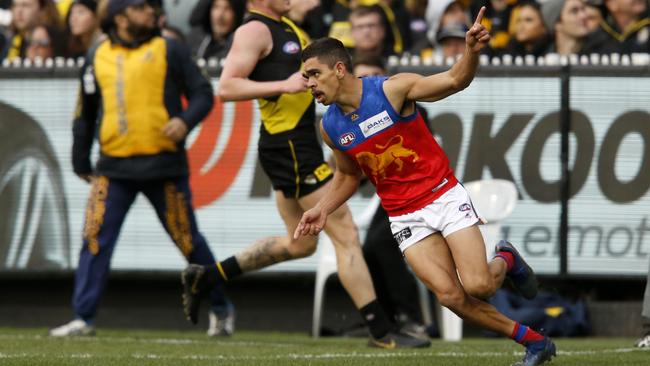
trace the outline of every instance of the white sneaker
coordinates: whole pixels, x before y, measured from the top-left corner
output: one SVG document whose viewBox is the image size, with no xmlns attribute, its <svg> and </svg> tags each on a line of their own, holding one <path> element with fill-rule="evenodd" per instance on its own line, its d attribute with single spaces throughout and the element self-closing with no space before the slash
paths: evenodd
<svg viewBox="0 0 650 366">
<path fill-rule="evenodd" d="M 636 346 L 636 347 L 641 348 L 646 348 L 650 347 L 650 334 L 648 334 L 646 335 L 638 340 L 637 339 Z"/>
<path fill-rule="evenodd" d="M 84 336 L 95 336 L 95 330 L 94 326 L 90 325 L 83 320 L 79 319 L 76 319 L 72 321 L 56 328 L 54 328 L 49 331 L 49 335 L 53 337 L 61 337 Z"/>
<path fill-rule="evenodd" d="M 213 311 L 209 311 L 209 327 L 207 331 L 207 335 L 213 337 L 230 336 L 234 333 L 235 313 L 234 311 L 228 311 L 227 315 L 219 317 Z"/>
</svg>

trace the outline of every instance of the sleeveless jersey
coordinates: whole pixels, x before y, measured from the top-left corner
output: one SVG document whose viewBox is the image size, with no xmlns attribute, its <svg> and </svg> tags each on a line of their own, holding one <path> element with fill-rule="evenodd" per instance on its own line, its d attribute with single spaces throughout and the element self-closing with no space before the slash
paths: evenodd
<svg viewBox="0 0 650 366">
<path fill-rule="evenodd" d="M 336 104 L 331 105 L 323 117 L 323 127 L 333 144 L 355 161 L 374 185 L 389 216 L 397 216 L 416 211 L 428 205 L 454 186 L 457 182 L 446 155 L 430 133 L 417 109 L 413 114 L 404 117 L 394 110 L 383 91 L 383 83 L 387 77 L 367 77 L 362 79 L 363 85 L 361 102 L 358 109 L 346 116 Z"/>
<path fill-rule="evenodd" d="M 288 19 L 284 17 L 279 21 L 272 18 L 260 12 L 252 10 L 247 18 L 246 22 L 255 20 L 264 23 L 271 32 L 273 47 L 270 53 L 265 57 L 259 60 L 249 76 L 249 80 L 260 81 L 273 81 L 284 80 L 294 73 L 300 71 L 301 65 L 301 50 L 308 44 L 308 38 L 299 28 Z M 297 93 L 287 94 L 257 99 L 261 112 L 262 130 L 270 135 L 292 130 L 299 126 L 309 126 L 313 129 L 315 117 L 315 106 L 312 94 L 308 91 Z"/>
</svg>

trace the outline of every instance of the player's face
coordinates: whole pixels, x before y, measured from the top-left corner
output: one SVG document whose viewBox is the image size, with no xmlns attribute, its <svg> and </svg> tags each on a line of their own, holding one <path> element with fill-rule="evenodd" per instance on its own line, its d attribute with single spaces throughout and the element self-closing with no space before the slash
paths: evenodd
<svg viewBox="0 0 650 366">
<path fill-rule="evenodd" d="M 329 105 L 335 101 L 334 99 L 338 89 L 339 89 L 339 79 L 337 76 L 335 68 L 331 68 L 326 64 L 319 61 L 317 57 L 313 57 L 306 60 L 303 65 L 303 76 L 308 79 L 307 85 L 316 101 L 324 105 Z"/>
</svg>

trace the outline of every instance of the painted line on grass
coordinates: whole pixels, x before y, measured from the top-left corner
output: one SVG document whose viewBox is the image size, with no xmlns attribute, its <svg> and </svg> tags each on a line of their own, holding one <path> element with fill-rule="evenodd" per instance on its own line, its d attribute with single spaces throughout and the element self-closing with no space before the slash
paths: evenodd
<svg viewBox="0 0 650 366">
<path fill-rule="evenodd" d="M 95 342 L 104 343 L 108 342 L 119 343 L 131 343 L 136 342 L 146 344 L 164 344 L 177 345 L 200 344 L 231 346 L 248 347 L 268 346 L 277 347 L 294 347 L 296 343 L 263 342 L 255 341 L 240 341 L 230 340 L 224 341 L 208 338 L 204 340 L 181 338 L 160 338 L 116 337 L 111 336 L 107 337 L 102 336 L 98 337 L 87 336 L 83 337 L 53 337 L 46 335 L 32 335 L 18 334 L 12 335 L 0 334 L 0 340 L 44 340 L 65 339 L 84 342 Z"/>
<path fill-rule="evenodd" d="M 0 353 L 0 359 L 15 359 L 40 357 L 44 358 L 67 359 L 96 359 L 109 358 L 132 359 L 179 360 L 226 361 L 259 361 L 282 360 L 303 360 L 326 359 L 379 359 L 420 357 L 442 358 L 496 357 L 511 356 L 521 356 L 524 352 L 402 352 L 392 352 L 361 352 L 339 353 L 301 354 L 294 353 L 264 356 L 251 356 L 239 355 L 235 356 L 219 355 L 196 355 L 174 356 L 151 353 L 138 353 L 120 356 L 110 355 L 94 355 L 86 353 L 75 353 L 64 355 L 56 355 L 41 353 Z M 559 356 L 575 356 L 609 354 L 641 352 L 650 352 L 650 349 L 629 348 L 576 351 L 559 351 Z"/>
</svg>

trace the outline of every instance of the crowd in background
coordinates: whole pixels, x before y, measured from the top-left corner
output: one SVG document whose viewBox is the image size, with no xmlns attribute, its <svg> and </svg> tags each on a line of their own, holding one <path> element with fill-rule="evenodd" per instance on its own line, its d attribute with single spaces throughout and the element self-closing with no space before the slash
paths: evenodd
<svg viewBox="0 0 650 366">
<path fill-rule="evenodd" d="M 488 7 L 483 22 L 492 35 L 489 48 L 483 52 L 491 56 L 511 55 L 516 56 L 556 54 L 626 54 L 650 52 L 650 14 L 648 0 L 347 0 L 291 0 L 291 10 L 286 16 L 298 25 L 313 39 L 330 36 L 340 39 L 356 58 L 366 54 L 383 56 L 410 54 L 423 57 L 456 57 L 463 52 L 465 33 L 481 6 Z M 100 24 L 102 0 L 0 0 L 0 60 L 21 58 L 82 57 L 90 47 L 102 37 Z M 175 38 L 188 45 L 196 58 L 225 57 L 234 31 L 244 20 L 246 12 L 245 0 L 208 0 L 188 1 L 193 9 L 187 22 L 192 28 L 187 34 L 167 23 L 162 0 L 149 0 L 156 12 L 163 35 Z"/>
</svg>

